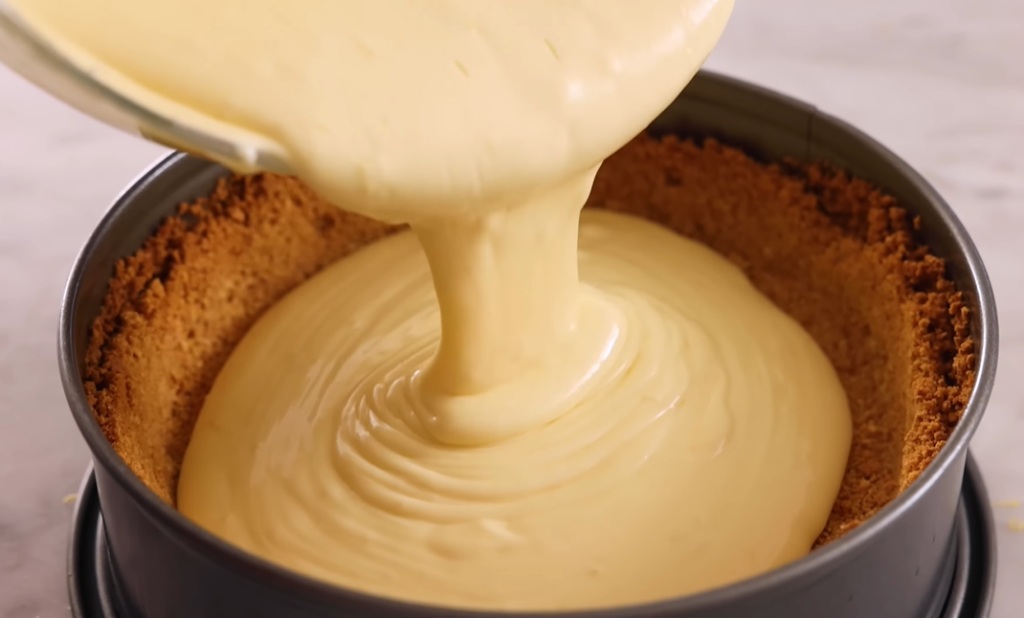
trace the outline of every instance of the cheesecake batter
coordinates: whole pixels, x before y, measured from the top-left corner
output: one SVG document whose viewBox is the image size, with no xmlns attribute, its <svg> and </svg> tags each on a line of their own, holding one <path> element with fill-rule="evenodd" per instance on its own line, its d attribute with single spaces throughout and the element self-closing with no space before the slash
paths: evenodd
<svg viewBox="0 0 1024 618">
<path fill-rule="evenodd" d="M 728 0 L 246 1 L 17 0 L 27 19 L 99 78 L 170 115 L 232 129 L 278 155 L 332 203 L 379 219 L 411 223 L 412 230 L 362 250 L 314 278 L 271 310 L 241 342 L 208 397 L 183 464 L 177 502 L 184 515 L 235 544 L 295 570 L 366 592 L 441 605 L 511 609 L 571 609 L 643 602 L 705 589 L 764 571 L 806 553 L 828 517 L 844 469 L 851 431 L 845 397 L 831 365 L 807 334 L 760 295 L 722 257 L 649 223 L 610 213 L 579 215 L 600 162 L 648 123 L 690 79 L 719 37 L 732 6 Z"/>
</svg>

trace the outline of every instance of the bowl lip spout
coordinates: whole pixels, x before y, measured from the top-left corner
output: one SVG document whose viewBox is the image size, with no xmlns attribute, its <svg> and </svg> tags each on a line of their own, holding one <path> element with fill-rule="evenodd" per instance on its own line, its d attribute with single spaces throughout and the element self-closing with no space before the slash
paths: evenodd
<svg viewBox="0 0 1024 618">
<path fill-rule="evenodd" d="M 977 249 L 949 205 L 923 177 L 887 148 L 857 129 L 804 103 L 737 79 L 702 71 L 682 96 L 715 104 L 727 99 L 744 114 L 788 126 L 787 131 L 807 136 L 802 151 L 789 153 L 804 160 L 818 158 L 837 140 L 886 168 L 915 192 L 916 201 L 911 210 L 929 210 L 931 227 L 938 227 L 948 247 L 954 247 L 962 270 L 959 285 L 972 306 L 972 326 L 976 347 L 976 381 L 968 404 L 952 436 L 924 472 L 907 489 L 865 523 L 838 540 L 798 560 L 758 576 L 698 594 L 642 605 L 558 614 L 583 618 L 636 618 L 694 612 L 762 594 L 771 589 L 792 584 L 808 577 L 820 577 L 865 549 L 893 522 L 902 518 L 921 495 L 929 491 L 963 457 L 987 405 L 995 378 L 998 350 L 998 328 L 995 301 L 989 278 Z M 288 590 L 315 601 L 424 618 L 445 616 L 466 618 L 509 614 L 432 607 L 371 596 L 324 583 L 292 572 L 244 552 L 199 527 L 163 501 L 133 473 L 108 442 L 94 416 L 83 384 L 82 337 L 76 330 L 76 315 L 79 311 L 87 273 L 104 238 L 133 203 L 136 195 L 155 179 L 186 163 L 190 155 L 174 152 L 155 163 L 132 182 L 111 207 L 80 252 L 66 286 L 59 319 L 58 356 L 61 381 L 72 414 L 97 463 L 143 509 L 152 522 L 195 552 L 211 557 L 254 582 Z M 541 613 L 522 613 L 530 616 L 557 615 Z"/>
</svg>

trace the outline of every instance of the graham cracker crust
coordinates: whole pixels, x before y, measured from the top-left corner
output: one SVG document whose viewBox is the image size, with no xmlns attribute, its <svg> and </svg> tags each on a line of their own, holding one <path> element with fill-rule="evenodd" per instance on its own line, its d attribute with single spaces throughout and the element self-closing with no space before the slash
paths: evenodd
<svg viewBox="0 0 1024 618">
<path fill-rule="evenodd" d="M 975 346 L 969 334 L 970 312 L 946 274 L 945 263 L 914 239 L 921 224 L 889 197 L 862 181 L 827 166 L 794 162 L 764 164 L 710 139 L 700 144 L 670 136 L 662 139 L 641 136 L 610 158 L 599 173 L 588 207 L 635 213 L 703 242 L 741 267 L 759 289 L 807 329 L 832 361 L 848 394 L 854 428 L 850 457 L 840 493 L 817 546 L 828 543 L 863 523 L 916 479 L 944 445 L 964 411 L 975 380 Z M 264 174 L 223 179 L 210 196 L 182 206 L 176 216 L 168 218 L 138 252 L 118 263 L 102 311 L 93 325 L 85 363 L 86 393 L 104 433 L 133 472 L 164 501 L 173 505 L 179 469 L 196 418 L 219 370 L 250 325 L 277 300 L 324 266 L 397 229 L 332 207 L 294 178 Z"/>
</svg>

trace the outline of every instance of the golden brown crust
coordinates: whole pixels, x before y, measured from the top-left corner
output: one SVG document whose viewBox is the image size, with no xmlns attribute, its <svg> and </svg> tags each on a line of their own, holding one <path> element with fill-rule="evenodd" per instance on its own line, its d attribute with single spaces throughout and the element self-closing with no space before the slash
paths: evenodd
<svg viewBox="0 0 1024 618">
<path fill-rule="evenodd" d="M 595 185 L 591 205 L 639 214 L 702 241 L 740 266 L 757 286 L 812 334 L 836 367 L 849 399 L 855 429 L 848 466 L 836 504 L 817 545 L 832 541 L 873 515 L 920 474 L 947 440 L 967 403 L 974 381 L 974 348 L 968 332 L 968 312 L 955 288 L 945 277 L 945 264 L 914 241 L 914 222 L 895 202 L 866 183 L 820 165 L 756 163 L 741 152 L 708 139 L 702 147 L 670 136 L 660 141 L 641 138 L 611 158 Z"/>
<path fill-rule="evenodd" d="M 181 207 L 178 216 L 168 218 L 136 254 L 118 263 L 101 313 L 94 323 L 86 358 L 86 392 L 101 427 L 127 465 L 162 499 L 173 505 L 179 468 L 198 412 L 219 370 L 240 338 L 260 315 L 287 292 L 331 262 L 390 232 L 393 228 L 331 207 L 295 179 L 262 175 L 222 180 L 211 196 Z"/>
<path fill-rule="evenodd" d="M 766 166 L 710 139 L 701 146 L 669 136 L 662 140 L 641 137 L 608 160 L 598 177 L 589 206 L 636 213 L 704 242 L 742 267 L 754 283 L 812 334 L 835 365 L 849 397 L 855 430 L 850 460 L 837 502 L 818 545 L 834 540 L 875 513 L 920 474 L 949 437 L 965 407 L 974 381 L 974 347 L 967 328 L 970 317 L 960 295 L 946 278 L 944 263 L 915 242 L 915 222 L 890 198 L 861 181 L 822 166 L 793 163 Z M 172 504 L 181 459 L 205 395 L 234 345 L 264 310 L 323 266 L 395 229 L 331 207 L 294 179 L 268 175 L 224 180 L 210 197 L 181 208 L 136 254 L 118 264 L 102 313 L 95 322 L 86 361 L 86 390 L 103 430 L 132 470 L 163 499 Z"/>
</svg>

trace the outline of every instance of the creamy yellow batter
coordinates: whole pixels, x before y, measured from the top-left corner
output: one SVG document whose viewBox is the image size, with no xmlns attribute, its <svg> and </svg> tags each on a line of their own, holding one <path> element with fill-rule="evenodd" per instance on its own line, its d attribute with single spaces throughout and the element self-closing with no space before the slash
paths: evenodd
<svg viewBox="0 0 1024 618">
<path fill-rule="evenodd" d="M 843 472 L 849 437 L 844 395 L 828 362 L 809 335 L 752 287 L 739 270 L 711 250 L 643 220 L 612 213 L 586 211 L 580 228 L 581 326 L 592 349 L 548 370 L 552 386 L 566 386 L 559 417 L 506 440 L 467 447 L 447 445 L 434 439 L 433 412 L 423 383 L 439 341 L 440 318 L 427 260 L 411 232 L 377 243 L 334 265 L 283 300 L 260 320 L 228 361 L 206 403 L 188 451 L 178 495 L 181 511 L 235 544 L 301 572 L 369 592 L 446 605 L 524 609 L 600 607 L 665 598 L 733 581 L 805 555 L 824 524 Z M 485 423 L 493 416 L 499 428 L 535 417 L 531 393 L 486 393 L 463 403 Z M 586 363 L 587 374 L 568 382 L 565 368 Z"/>
<path fill-rule="evenodd" d="M 15 0 L 27 20 L 98 78 L 156 109 L 275 151 L 308 183 L 339 206 L 385 220 L 410 223 L 413 230 L 364 249 L 303 285 L 262 318 L 233 354 L 206 401 L 185 459 L 178 490 L 179 509 L 197 523 L 252 552 L 310 575 L 375 594 L 444 605 L 512 609 L 572 609 L 650 601 L 712 587 L 763 571 L 805 554 L 827 518 L 844 469 L 851 432 L 844 393 L 828 361 L 807 334 L 761 296 L 723 259 L 650 223 L 607 213 L 579 214 L 599 164 L 665 107 L 698 69 L 725 27 L 732 0 L 197 0 Z"/>
</svg>

